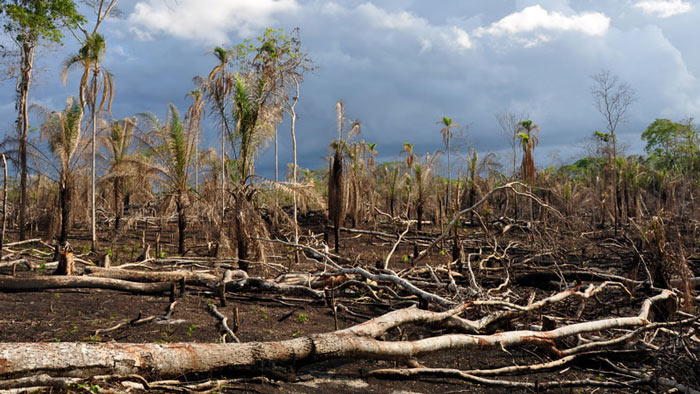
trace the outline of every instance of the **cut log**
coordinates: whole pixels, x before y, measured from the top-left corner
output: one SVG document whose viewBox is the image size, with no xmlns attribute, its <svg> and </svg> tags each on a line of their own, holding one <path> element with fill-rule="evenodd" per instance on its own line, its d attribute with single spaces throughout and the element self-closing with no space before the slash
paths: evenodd
<svg viewBox="0 0 700 394">
<path fill-rule="evenodd" d="M 179 343 L 169 344 L 89 343 L 0 343 L 0 378 L 8 379 L 45 373 L 53 376 L 88 377 L 100 374 L 117 375 L 138 374 L 147 379 L 177 377 L 192 373 L 200 373 L 225 370 L 229 372 L 255 369 L 271 363 L 289 364 L 327 359 L 348 358 L 390 360 L 413 364 L 417 357 L 448 349 L 494 349 L 527 344 L 553 348 L 553 340 L 580 334 L 616 328 L 640 327 L 649 324 L 648 317 L 652 304 L 673 297 L 673 292 L 667 290 L 645 301 L 638 316 L 605 319 L 574 324 L 549 331 L 512 331 L 486 335 L 449 334 L 413 341 L 383 341 L 374 339 L 400 324 L 413 323 L 423 324 L 438 323 L 452 317 L 463 309 L 439 313 L 409 308 L 391 312 L 348 329 L 277 342 L 256 342 L 232 344 Z"/>
<path fill-rule="evenodd" d="M 0 292 L 29 292 L 50 289 L 83 288 L 90 288 L 116 290 L 139 294 L 157 294 L 170 292 L 171 288 L 171 282 L 155 283 L 140 283 L 108 278 L 104 278 L 84 276 L 48 276 L 46 277 L 24 278 L 0 278 Z"/>
<path fill-rule="evenodd" d="M 179 281 L 184 279 L 187 285 L 191 285 L 208 286 L 216 283 L 220 280 L 217 276 L 210 274 L 197 272 L 183 271 L 157 272 L 151 272 L 113 268 L 109 269 L 89 266 L 84 269 L 92 277 L 97 277 L 118 279 L 139 282 L 162 282 Z"/>
</svg>

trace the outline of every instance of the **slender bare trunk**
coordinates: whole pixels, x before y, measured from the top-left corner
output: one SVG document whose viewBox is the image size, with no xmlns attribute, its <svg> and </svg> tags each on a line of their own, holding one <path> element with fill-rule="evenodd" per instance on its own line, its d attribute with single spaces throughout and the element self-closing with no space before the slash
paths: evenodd
<svg viewBox="0 0 700 394">
<path fill-rule="evenodd" d="M 2 233 L 0 236 L 0 259 L 2 259 L 2 248 L 4 247 L 4 243 L 6 230 L 6 215 L 7 193 L 8 188 L 7 181 L 8 176 L 7 163 L 6 158 L 4 154 L 2 154 L 3 172 L 4 177 L 3 178 L 3 193 L 2 228 Z"/>
<path fill-rule="evenodd" d="M 618 195 L 617 163 L 616 158 L 617 158 L 616 145 L 616 136 L 613 131 L 611 134 L 612 136 L 612 143 L 613 147 L 612 152 L 613 188 L 613 200 L 614 218 L 615 222 L 614 226 L 615 230 L 615 234 L 617 237 L 619 225 Z"/>
<path fill-rule="evenodd" d="M 197 131 L 197 136 L 195 140 L 195 155 L 194 159 L 195 171 L 195 191 L 199 192 L 199 139 L 199 135 L 200 131 L 198 126 Z"/>
<path fill-rule="evenodd" d="M 225 212 L 225 135 L 226 133 L 225 120 L 222 124 L 221 154 L 221 213 L 222 227 L 224 222 Z M 225 114 L 225 107 L 224 112 Z"/>
<path fill-rule="evenodd" d="M 97 127 L 96 123 L 97 117 L 96 110 L 97 88 L 97 81 L 99 70 L 96 65 L 93 71 L 92 92 L 92 139 L 91 146 L 92 150 L 91 177 L 91 250 L 96 253 L 97 251 L 96 220 L 96 139 Z"/>
<path fill-rule="evenodd" d="M 176 206 L 178 218 L 178 254 L 183 255 L 185 252 L 185 234 L 187 222 L 186 213 L 186 209 L 181 195 L 178 195 L 176 203 Z"/>
<path fill-rule="evenodd" d="M 59 194 L 61 214 L 61 227 L 59 239 L 59 242 L 62 243 L 66 241 L 71 224 L 70 218 L 72 191 L 72 179 L 67 173 L 61 173 L 61 181 L 59 187 Z"/>
<path fill-rule="evenodd" d="M 27 179 L 28 175 L 27 152 L 27 142 L 29 125 L 28 120 L 28 95 L 31 82 L 33 65 L 35 50 L 33 43 L 25 42 L 22 46 L 21 52 L 22 62 L 20 79 L 17 86 L 17 92 L 19 96 L 17 125 L 18 129 L 19 141 L 20 179 L 19 224 L 19 232 L 20 240 L 25 240 L 25 234 L 27 203 Z"/>
<path fill-rule="evenodd" d="M 449 216 L 450 212 L 451 202 L 451 161 L 450 136 L 450 132 L 448 129 L 447 142 L 447 149 L 448 171 L 448 180 L 446 196 L 446 203 L 445 207 L 446 211 L 446 216 Z"/>
<path fill-rule="evenodd" d="M 293 99 L 293 102 L 290 108 L 291 114 L 291 130 L 292 142 L 293 158 L 292 181 L 295 186 L 297 182 L 297 148 L 295 128 L 297 115 L 296 114 L 295 107 L 299 99 L 299 83 L 298 78 L 294 77 L 295 86 L 296 90 L 296 94 Z M 295 244 L 299 244 L 299 234 L 297 214 L 297 197 L 296 188 L 293 191 L 293 211 L 294 229 L 295 233 L 294 236 Z"/>
</svg>

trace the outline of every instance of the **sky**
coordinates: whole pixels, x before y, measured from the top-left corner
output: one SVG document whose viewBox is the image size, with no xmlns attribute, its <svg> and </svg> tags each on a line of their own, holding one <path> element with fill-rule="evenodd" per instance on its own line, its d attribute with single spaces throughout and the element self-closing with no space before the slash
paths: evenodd
<svg viewBox="0 0 700 394">
<path fill-rule="evenodd" d="M 692 37 L 700 37 L 700 8 L 694 0 L 440 0 L 330 1 L 308 0 L 120 0 L 121 19 L 110 19 L 100 28 L 109 44 L 104 66 L 113 73 L 116 86 L 112 114 L 116 119 L 150 111 L 163 118 L 170 101 L 184 112 L 188 105 L 184 95 L 195 88 L 192 78 L 207 74 L 216 63 L 211 51 L 215 46 L 229 47 L 260 34 L 268 27 L 290 30 L 299 26 L 302 45 L 318 69 L 307 76 L 301 87 L 297 127 L 299 165 L 304 168 L 324 168 L 329 143 L 336 134 L 335 103 L 343 99 L 347 118 L 362 121 L 361 139 L 377 143 L 378 161 L 398 159 L 404 142 L 412 142 L 418 154 L 444 149 L 438 122 L 444 115 L 452 118 L 466 137 L 456 146 L 463 151 L 467 145 L 482 153 L 495 152 L 506 162 L 510 148 L 494 116 L 503 111 L 526 113 L 540 128 L 540 141 L 534 152 L 537 167 L 565 163 L 583 155 L 581 142 L 606 125 L 593 104 L 591 75 L 606 69 L 634 88 L 636 99 L 628 111 L 627 121 L 617 128 L 618 141 L 628 146 L 628 153 L 642 153 L 641 132 L 658 117 L 679 120 L 700 115 L 700 50 Z M 78 92 L 79 70 L 70 75 L 65 86 L 60 82 L 61 62 L 79 48 L 73 37 L 67 33 L 63 47 L 42 50 L 37 57 L 38 74 L 29 99 L 49 109 L 62 109 L 67 97 Z M 14 82 L 6 81 L 0 85 L 0 133 L 14 133 Z M 279 128 L 281 174 L 292 160 L 289 124 L 285 120 Z M 271 145 L 256 162 L 258 175 L 272 176 L 274 165 Z M 212 119 L 205 119 L 202 148 L 217 147 L 217 129 Z M 464 160 L 456 160 L 453 175 L 464 166 Z M 83 13 L 92 20 L 91 10 L 84 8 Z"/>
</svg>

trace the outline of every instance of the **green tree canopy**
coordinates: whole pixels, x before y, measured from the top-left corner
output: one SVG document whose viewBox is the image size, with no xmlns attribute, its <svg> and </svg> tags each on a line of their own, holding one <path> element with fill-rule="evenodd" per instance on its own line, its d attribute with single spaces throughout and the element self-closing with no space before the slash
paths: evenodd
<svg viewBox="0 0 700 394">
<path fill-rule="evenodd" d="M 73 28 L 86 21 L 78 11 L 75 2 L 71 0 L 0 0 L 0 13 L 4 20 L 4 30 L 17 42 L 36 42 L 43 39 L 52 42 L 60 42 L 63 37 L 62 28 L 67 27 Z"/>
<path fill-rule="evenodd" d="M 641 138 L 646 142 L 645 150 L 649 156 L 651 163 L 656 167 L 662 169 L 681 171 L 688 171 L 693 167 L 698 155 L 698 131 L 694 126 L 691 119 L 681 122 L 675 122 L 668 119 L 655 119 L 642 134 Z"/>
</svg>

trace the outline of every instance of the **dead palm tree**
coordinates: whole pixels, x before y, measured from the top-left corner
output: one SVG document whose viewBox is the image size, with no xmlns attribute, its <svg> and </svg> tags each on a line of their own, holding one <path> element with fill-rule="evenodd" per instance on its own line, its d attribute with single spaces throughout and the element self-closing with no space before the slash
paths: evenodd
<svg viewBox="0 0 700 394">
<path fill-rule="evenodd" d="M 61 214 L 61 227 L 59 239 L 60 244 L 65 242 L 71 226 L 71 214 L 73 187 L 73 172 L 78 149 L 81 142 L 81 123 L 83 114 L 82 107 L 72 97 L 67 100 L 65 109 L 60 112 L 52 112 L 47 114 L 44 122 L 41 127 L 41 137 L 48 140 L 50 150 L 56 158 L 60 164 L 59 173 L 59 202 Z"/>
<path fill-rule="evenodd" d="M 185 97 L 189 97 L 192 99 L 192 103 L 188 109 L 185 118 L 186 127 L 194 132 L 197 140 L 195 144 L 196 149 L 198 152 L 199 143 L 199 137 L 201 133 L 201 119 L 206 116 L 206 111 L 204 105 L 203 95 L 201 89 L 195 89 L 187 94 Z M 194 167 L 195 165 L 195 191 L 198 191 L 199 187 L 199 154 L 195 151 Z"/>
<path fill-rule="evenodd" d="M 87 105 L 92 115 L 92 151 L 91 174 L 91 246 L 93 251 L 97 248 L 95 205 L 96 160 L 97 120 L 97 113 L 101 112 L 106 103 L 108 112 L 110 110 L 113 97 L 113 82 L 111 73 L 101 66 L 106 50 L 106 42 L 103 36 L 94 32 L 90 34 L 86 34 L 86 38 L 78 53 L 65 60 L 62 72 L 62 80 L 65 85 L 68 72 L 75 67 L 81 67 L 83 72 L 81 78 L 79 88 L 80 105 L 83 109 Z"/>
<path fill-rule="evenodd" d="M 344 106 L 341 100 L 336 103 L 337 127 L 338 137 L 331 145 L 333 152 L 329 162 L 328 187 L 328 216 L 334 227 L 335 243 L 335 252 L 339 253 L 339 240 L 340 228 L 345 218 L 347 211 L 346 184 L 344 170 L 343 139 L 343 132 L 345 121 Z"/>
<path fill-rule="evenodd" d="M 451 174 L 451 140 L 453 136 L 452 129 L 460 125 L 453 123 L 452 119 L 444 115 L 441 120 L 437 123 L 444 127 L 440 130 L 441 135 L 442 133 L 443 141 L 446 146 L 448 165 L 448 178 L 446 200 L 446 212 L 449 213 L 450 202 Z"/>
<path fill-rule="evenodd" d="M 539 127 L 530 120 L 525 120 L 520 123 L 517 135 L 521 143 L 521 148 L 523 152 L 523 156 L 521 166 L 521 174 L 524 181 L 528 183 L 531 195 L 535 179 L 536 170 L 534 162 L 533 151 L 539 140 L 537 133 L 539 131 Z M 533 218 L 533 214 L 532 199 L 530 199 L 530 209 L 531 221 Z"/>
<path fill-rule="evenodd" d="M 197 140 L 195 132 L 185 127 L 175 106 L 170 103 L 166 123 L 161 123 L 153 114 L 144 114 L 145 119 L 149 127 L 148 135 L 144 137 L 144 141 L 155 158 L 155 162 L 150 165 L 151 170 L 159 174 L 159 180 L 166 188 L 164 207 L 175 205 L 178 218 L 178 254 L 185 254 L 185 234 L 187 222 L 187 209 L 190 204 L 191 191 L 189 185 L 190 168 L 196 147 L 195 146 Z"/>
<path fill-rule="evenodd" d="M 414 153 L 414 147 L 412 143 L 406 142 L 403 144 L 403 148 L 400 153 L 405 155 L 404 159 L 404 163 L 408 171 L 404 176 L 405 177 L 406 195 L 407 197 L 406 202 L 406 206 L 407 216 L 409 216 L 410 207 L 411 203 L 410 199 L 411 189 L 411 177 L 410 175 L 413 169 L 413 166 L 417 159 L 417 157 Z"/>
</svg>

